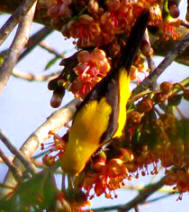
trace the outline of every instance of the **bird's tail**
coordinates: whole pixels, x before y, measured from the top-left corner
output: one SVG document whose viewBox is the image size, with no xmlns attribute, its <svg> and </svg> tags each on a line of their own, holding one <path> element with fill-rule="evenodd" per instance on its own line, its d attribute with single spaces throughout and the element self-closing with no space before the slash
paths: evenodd
<svg viewBox="0 0 189 212">
<path fill-rule="evenodd" d="M 142 13 L 136 21 L 136 22 L 131 31 L 125 47 L 123 48 L 121 53 L 122 57 L 120 63 L 120 67 L 123 66 L 128 72 L 135 58 L 141 43 L 146 27 L 148 23 L 149 17 L 149 11 L 146 10 L 142 12 Z"/>
</svg>

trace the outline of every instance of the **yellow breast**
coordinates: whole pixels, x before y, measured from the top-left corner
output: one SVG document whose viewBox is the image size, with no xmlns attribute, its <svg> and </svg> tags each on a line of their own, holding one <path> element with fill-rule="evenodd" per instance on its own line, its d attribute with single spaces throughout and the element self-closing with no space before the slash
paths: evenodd
<svg viewBox="0 0 189 212">
<path fill-rule="evenodd" d="M 100 139 L 103 134 L 107 129 L 112 109 L 110 105 L 109 105 L 104 97 L 100 101 L 94 100 L 89 102 L 80 109 L 76 115 L 69 134 L 69 138 L 67 146 L 65 151 L 61 159 L 61 163 L 63 171 L 68 174 L 73 175 L 77 175 L 81 171 L 82 171 L 88 161 L 93 153 L 100 147 Z"/>
</svg>

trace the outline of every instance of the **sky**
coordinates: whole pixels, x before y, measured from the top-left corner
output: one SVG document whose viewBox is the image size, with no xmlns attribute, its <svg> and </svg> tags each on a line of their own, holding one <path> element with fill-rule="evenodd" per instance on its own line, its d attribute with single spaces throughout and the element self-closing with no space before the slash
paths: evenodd
<svg viewBox="0 0 189 212">
<path fill-rule="evenodd" d="M 34 131 L 43 123 L 50 114 L 56 110 L 50 107 L 50 100 L 52 93 L 47 88 L 47 83 L 29 82 L 19 79 L 11 77 L 5 89 L 0 95 L 0 128 L 8 137 L 15 146 L 19 148 L 30 135 Z M 47 53 L 38 46 L 34 51 L 15 67 L 16 70 L 27 72 L 38 73 L 36 74 L 44 73 L 44 67 L 53 56 Z M 175 212 L 180 211 L 184 212 L 188 210 L 189 205 L 188 200 L 189 195 L 185 194 L 182 201 L 176 201 L 177 196 L 170 197 L 165 200 L 156 202 L 148 205 L 140 206 L 140 212 L 161 211 L 159 210 Z M 68 56 L 72 54 L 75 50 L 72 44 L 72 40 L 65 40 L 61 33 L 57 32 L 53 32 L 45 41 L 48 45 L 52 46 L 60 52 L 66 51 Z M 181 80 L 188 76 L 189 71 L 188 67 L 175 63 L 174 62 L 160 78 L 159 83 L 165 79 L 173 82 Z M 133 198 L 137 193 L 133 191 L 126 191 L 121 190 L 117 192 L 119 198 L 114 200 L 108 200 L 101 197 L 93 201 L 95 207 L 106 205 L 124 203 Z M 8 47 L 14 35 L 15 31 L 9 36 L 7 41 L 0 47 L 0 51 Z M 0 182 L 2 181 L 6 171 L 6 166 L 0 163 Z M 63 106 L 73 98 L 71 94 L 67 93 L 62 103 Z M 136 184 L 143 184 L 147 183 L 150 177 L 147 177 L 131 183 Z M 33 24 L 31 34 L 43 27 L 38 24 Z M 7 15 L 0 16 L 0 27 L 8 17 Z M 183 104 L 182 109 L 186 113 L 187 113 L 189 105 Z M 0 143 L 0 147 L 9 155 L 11 155 L 9 151 Z M 61 67 L 57 65 L 50 71 L 56 71 L 61 70 Z M 157 57 L 155 61 L 157 65 L 163 58 Z M 182 9 L 182 16 L 184 13 Z"/>
</svg>

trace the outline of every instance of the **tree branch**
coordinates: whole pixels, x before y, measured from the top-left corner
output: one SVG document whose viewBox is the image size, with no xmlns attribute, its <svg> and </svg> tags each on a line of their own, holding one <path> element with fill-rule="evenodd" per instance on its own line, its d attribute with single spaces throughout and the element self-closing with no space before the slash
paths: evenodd
<svg viewBox="0 0 189 212">
<path fill-rule="evenodd" d="M 44 27 L 41 29 L 33 35 L 30 38 L 28 42 L 27 47 L 24 51 L 19 58 L 19 62 L 21 60 L 35 48 L 41 41 L 51 33 L 53 32 L 53 30 L 47 27 Z"/>
<path fill-rule="evenodd" d="M 5 40 L 15 27 L 22 19 L 27 13 L 36 1 L 37 0 L 27 0 L 23 2 L 15 11 L 7 21 L 2 27 L 0 30 L 0 45 L 2 44 L 4 40 Z"/>
<path fill-rule="evenodd" d="M 128 211 L 133 208 L 140 204 L 144 203 L 145 200 L 151 195 L 162 187 L 163 187 L 164 183 L 164 181 L 165 177 L 159 181 L 153 184 L 151 184 L 147 186 L 139 192 L 139 194 L 132 200 L 124 205 L 118 205 L 107 207 L 100 208 L 94 209 L 92 210 L 97 211 L 103 211 L 118 210 L 119 212 Z"/>
<path fill-rule="evenodd" d="M 58 53 L 57 51 L 46 44 L 47 43 L 41 42 L 39 45 L 41 48 L 56 56 L 58 58 L 64 59 L 64 53 L 62 54 Z"/>
<path fill-rule="evenodd" d="M 171 50 L 168 54 L 158 66 L 154 71 L 149 74 L 149 76 L 144 79 L 140 85 L 136 87 L 133 91 L 134 94 L 136 94 L 152 86 L 154 82 L 156 82 L 157 79 L 165 70 L 175 59 L 175 58 L 183 52 L 189 45 L 189 35 L 186 35 L 185 37 L 178 42 L 175 46 L 173 50 Z"/>
<path fill-rule="evenodd" d="M 27 158 L 31 158 L 32 156 L 40 145 L 49 138 L 49 131 L 52 130 L 56 132 L 56 131 L 60 129 L 68 123 L 72 118 L 76 110 L 76 107 L 80 104 L 80 100 L 76 99 L 74 99 L 69 103 L 65 106 L 61 108 L 50 116 L 35 132 L 25 141 L 20 150 Z M 9 170 L 4 181 L 5 184 L 10 185 L 14 187 L 16 182 L 15 181 L 12 175 Z M 22 170 L 24 170 L 24 168 L 20 162 L 16 157 L 14 161 L 15 166 Z M 4 196 L 10 192 L 11 190 L 7 188 L 3 188 L 1 191 L 1 195 Z"/>
<path fill-rule="evenodd" d="M 140 191 L 138 195 L 132 200 L 126 204 L 122 206 L 121 205 L 118 209 L 118 211 L 123 212 L 124 210 L 124 212 L 129 210 L 137 205 L 142 203 L 151 195 L 162 187 L 163 187 L 164 183 L 165 177 L 163 178 L 159 181 L 155 183 L 150 185 L 150 184 L 144 188 L 144 189 Z"/>
<path fill-rule="evenodd" d="M 21 176 L 21 175 L 18 170 L 12 163 L 9 159 L 3 152 L 0 148 L 0 159 L 1 157 L 4 162 L 8 167 L 10 171 L 16 180 L 16 181 L 20 182 Z"/>
<path fill-rule="evenodd" d="M 12 70 L 16 63 L 21 52 L 28 40 L 30 29 L 32 23 L 35 10 L 37 2 L 37 0 L 35 0 L 32 7 L 31 8 L 25 16 L 21 24 L 19 24 L 17 32 L 9 51 L 9 53 L 7 57 L 3 63 L 0 69 L 0 93 L 6 85 L 9 78 L 12 72 Z"/>
<path fill-rule="evenodd" d="M 151 199 L 147 201 L 146 200 L 146 204 L 149 204 L 160 200 L 164 199 L 173 195 L 175 195 L 175 192 L 170 192 L 172 193 L 168 193 L 158 197 Z"/>
<path fill-rule="evenodd" d="M 146 56 L 147 61 L 148 65 L 148 66 L 151 70 L 152 72 L 155 68 L 155 64 L 153 60 L 153 57 L 150 55 Z M 151 45 L 149 38 L 149 35 L 148 30 L 146 30 L 144 35 L 144 39 L 145 39 L 149 46 L 149 48 L 152 48 Z"/>
<path fill-rule="evenodd" d="M 28 170 L 31 174 L 34 174 L 35 173 L 35 169 L 33 165 L 32 165 L 30 161 L 25 158 L 21 151 L 17 150 L 17 148 L 15 148 L 9 140 L 3 133 L 0 129 L 0 139 L 10 151 L 11 153 L 15 155 L 15 157 L 19 159 L 25 167 L 27 171 Z"/>
<path fill-rule="evenodd" d="M 13 160 L 13 156 L 7 156 L 6 154 L 6 156 L 9 160 L 10 161 L 12 162 Z M 4 163 L 3 159 L 1 157 L 0 159 L 0 163 Z"/>
<path fill-rule="evenodd" d="M 18 59 L 17 63 L 18 62 L 22 59 L 28 54 L 46 37 L 52 32 L 53 32 L 53 30 L 47 27 L 43 27 L 43 28 L 36 32 L 35 34 L 30 37 L 25 49 Z M 4 50 L 0 52 L 0 56 L 1 56 L 5 58 L 7 55 L 9 51 L 9 49 L 4 49 Z"/>
<path fill-rule="evenodd" d="M 46 75 L 32 74 L 32 73 L 17 71 L 18 70 L 13 70 L 12 74 L 14 77 L 29 81 L 37 81 L 39 82 L 48 81 L 53 78 L 57 77 L 61 72 L 62 71 L 60 71 Z"/>
</svg>

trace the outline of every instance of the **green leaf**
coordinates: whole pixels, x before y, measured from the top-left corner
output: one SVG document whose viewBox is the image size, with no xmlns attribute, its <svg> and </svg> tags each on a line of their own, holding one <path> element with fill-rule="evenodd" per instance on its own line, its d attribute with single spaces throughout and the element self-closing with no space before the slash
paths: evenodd
<svg viewBox="0 0 189 212">
<path fill-rule="evenodd" d="M 47 70 L 56 63 L 56 62 L 59 58 L 60 57 L 55 57 L 49 61 L 45 67 L 45 70 Z"/>
<path fill-rule="evenodd" d="M 53 175 L 50 170 L 44 170 L 44 171 L 36 175 L 30 179 L 26 179 L 23 183 L 19 184 L 12 195 L 7 198 L 1 199 L 0 202 L 0 212 L 5 211 L 13 211 L 18 212 L 23 211 L 23 212 L 27 211 L 31 211 L 30 209 L 32 209 L 32 211 L 41 211 L 43 209 L 51 209 L 55 202 L 55 198 L 58 190 L 57 189 L 54 182 Z"/>
</svg>

